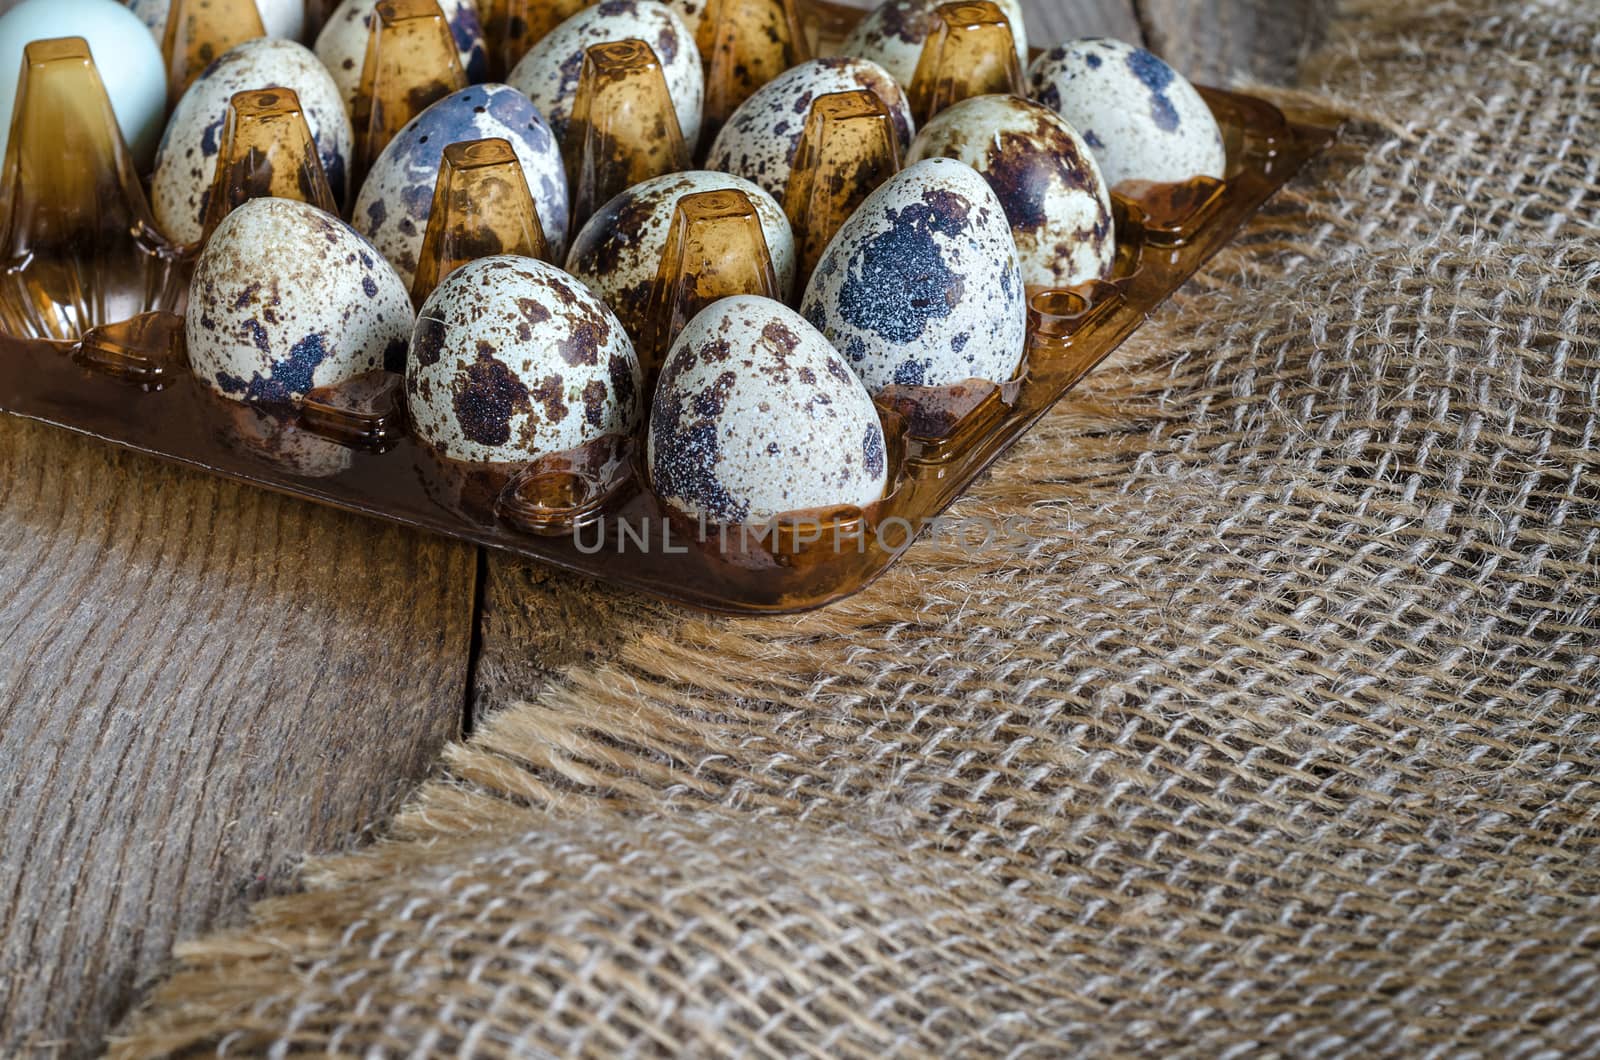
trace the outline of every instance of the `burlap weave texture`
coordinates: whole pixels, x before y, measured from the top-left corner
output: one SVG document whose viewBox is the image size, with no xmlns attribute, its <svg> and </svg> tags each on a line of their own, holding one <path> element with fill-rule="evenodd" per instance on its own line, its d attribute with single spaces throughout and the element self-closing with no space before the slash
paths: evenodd
<svg viewBox="0 0 1600 1060">
<path fill-rule="evenodd" d="M 957 512 L 1008 523 L 1003 538 L 926 541 L 869 593 L 815 615 L 760 621 L 713 620 L 589 590 L 626 621 L 598 660 L 570 666 L 546 695 L 494 718 L 373 851 L 314 865 L 306 894 L 262 905 L 252 929 L 196 942 L 116 1049 L 121 1056 L 312 1051 L 426 1056 L 693 1052 L 762 1055 L 1169 1053 L 1600 1055 L 1600 733 L 1597 613 L 1600 211 L 1600 4 L 1345 3 L 1303 96 L 1355 116 L 1345 143 L 1277 199 L 1250 231 L 978 485 Z"/>
</svg>

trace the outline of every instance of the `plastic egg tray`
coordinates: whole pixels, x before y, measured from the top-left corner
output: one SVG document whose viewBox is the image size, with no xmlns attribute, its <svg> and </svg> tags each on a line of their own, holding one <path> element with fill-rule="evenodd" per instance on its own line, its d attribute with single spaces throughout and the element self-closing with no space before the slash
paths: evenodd
<svg viewBox="0 0 1600 1060">
<path fill-rule="evenodd" d="M 8 157 L 7 273 L 0 296 L 0 410 L 295 497 L 477 543 L 699 608 L 730 613 L 777 613 L 814 609 L 861 590 L 889 567 L 980 474 L 1127 337 L 1335 134 L 1324 115 L 1291 116 L 1254 97 L 1201 88 L 1225 135 L 1227 176 L 1115 195 L 1118 259 L 1112 277 L 1079 288 L 1031 291 L 1026 356 L 1018 377 L 1002 385 L 973 383 L 932 392 L 892 387 L 877 398 L 889 442 L 890 480 L 884 498 L 873 506 L 793 513 L 757 527 L 693 524 L 651 494 L 639 438 L 609 437 L 521 468 L 476 467 L 443 461 L 406 435 L 401 378 L 380 372 L 313 394 L 293 413 L 260 409 L 217 396 L 187 369 L 180 311 L 190 257 L 165 245 L 140 216 L 117 211 L 139 184 L 108 118 L 70 160 L 51 148 L 61 114 L 93 71 L 88 56 L 62 41 L 30 46 L 30 65 L 55 64 L 56 76 L 35 86 L 14 118 L 11 153 L 33 162 L 20 168 Z M 829 54 L 864 12 L 814 0 L 796 5 L 812 54 Z M 52 206 L 73 195 L 102 204 L 92 223 L 131 234 L 127 254 L 84 254 L 80 217 Z M 685 314 L 681 304 L 658 307 L 664 319 Z M 274 100 L 252 101 L 270 115 Z"/>
</svg>

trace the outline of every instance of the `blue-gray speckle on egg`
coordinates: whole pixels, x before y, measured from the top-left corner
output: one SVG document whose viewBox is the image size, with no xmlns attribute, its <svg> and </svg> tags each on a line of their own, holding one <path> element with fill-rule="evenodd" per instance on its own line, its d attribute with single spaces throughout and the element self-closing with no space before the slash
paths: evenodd
<svg viewBox="0 0 1600 1060">
<path fill-rule="evenodd" d="M 452 143 L 487 138 L 505 138 L 511 145 L 521 165 L 550 250 L 558 259 L 566 243 L 568 223 L 568 195 L 562 159 L 550 129 L 537 108 L 517 90 L 503 84 L 487 84 L 465 88 L 433 104 L 401 129 L 376 160 L 362 188 L 353 212 L 352 224 L 376 245 L 409 285 L 414 275 L 429 216 L 444 149 Z"/>
<path fill-rule="evenodd" d="M 1066 119 L 1092 148 L 1107 186 L 1114 188 L 1124 181 L 1182 182 L 1197 176 L 1223 177 L 1226 167 L 1226 151 L 1220 130 L 1208 106 L 1192 85 L 1158 57 L 1138 46 L 1107 38 L 1086 38 L 1062 43 L 1039 57 L 1028 70 L 1029 91 L 1034 98 Z"/>
<path fill-rule="evenodd" d="M 999 382 L 1012 379 L 1023 355 L 1026 324 L 1025 292 L 1016 248 L 1002 206 L 985 180 L 970 165 L 940 156 L 917 162 L 874 191 L 845 223 L 825 251 L 807 285 L 801 305 L 802 315 L 828 338 L 874 394 L 890 384 L 941 386 L 976 378 Z"/>
</svg>

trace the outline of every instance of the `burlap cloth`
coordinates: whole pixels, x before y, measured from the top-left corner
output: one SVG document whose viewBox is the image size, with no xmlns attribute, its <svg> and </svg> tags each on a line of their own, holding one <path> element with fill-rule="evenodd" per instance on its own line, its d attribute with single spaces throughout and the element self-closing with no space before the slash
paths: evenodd
<svg viewBox="0 0 1600 1060">
<path fill-rule="evenodd" d="M 373 850 L 312 865 L 305 894 L 262 904 L 251 929 L 189 944 L 117 1053 L 313 1051 L 394 1055 L 663 1052 L 838 1055 L 1173 1052 L 1600 1054 L 1600 732 L 1596 615 L 1600 354 L 1596 328 L 1600 7 L 1592 3 L 1405 3 L 1347 3 L 1307 84 L 1358 119 L 1344 145 L 1282 195 L 1249 234 L 974 489 L 958 511 L 1021 524 L 987 548 L 928 541 L 871 592 L 815 615 L 760 621 L 717 621 L 611 593 L 615 638 L 541 697 L 488 723 Z"/>
</svg>

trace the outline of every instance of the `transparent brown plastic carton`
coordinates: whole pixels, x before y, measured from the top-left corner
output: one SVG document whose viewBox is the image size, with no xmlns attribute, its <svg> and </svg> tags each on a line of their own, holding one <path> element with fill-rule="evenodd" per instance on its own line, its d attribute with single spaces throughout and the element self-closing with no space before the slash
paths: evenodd
<svg viewBox="0 0 1600 1060">
<path fill-rule="evenodd" d="M 419 309 L 429 294 L 456 268 L 478 258 L 506 253 L 548 260 L 550 251 L 526 179 L 509 142 L 498 137 L 451 144 L 445 148 L 412 288 L 412 301 Z"/>
<path fill-rule="evenodd" d="M 650 490 L 641 437 L 608 437 L 525 466 L 460 465 L 439 458 L 406 434 L 401 378 L 380 371 L 311 393 L 298 408 L 257 408 L 221 398 L 190 374 L 183 347 L 182 313 L 190 256 L 158 234 L 84 43 L 72 39 L 31 44 L 2 178 L 13 209 L 3 231 L 7 272 L 0 290 L 0 409 L 294 496 L 493 547 L 697 607 L 736 614 L 808 610 L 857 592 L 885 570 L 994 461 L 1235 233 L 1239 226 L 1334 136 L 1320 115 L 1296 119 L 1251 96 L 1201 89 L 1224 131 L 1230 157 L 1226 179 L 1116 189 L 1119 254 L 1113 276 L 1078 288 L 1030 291 L 1026 359 L 1015 379 L 938 388 L 890 387 L 877 398 L 888 444 L 889 486 L 874 505 L 789 513 L 761 526 L 701 526 L 668 509 Z M 744 196 L 710 193 L 681 201 L 651 303 L 650 362 L 699 306 L 723 293 L 775 291 L 777 281 L 757 223 Z M 491 245 L 537 253 L 543 233 L 504 141 L 474 141 L 447 152 L 426 239 L 434 280 Z M 785 210 L 805 216 L 799 244 L 806 259 L 865 192 L 837 179 L 860 168 L 863 184 L 885 179 L 900 163 L 869 101 L 845 98 L 814 104 Z M 233 152 L 218 168 L 249 194 L 248 150 L 309 162 L 291 98 L 258 96 L 234 103 Z M 815 50 L 825 55 L 861 13 L 813 1 L 803 7 Z M 638 122 L 593 112 L 588 123 L 622 143 L 592 157 L 592 171 L 639 151 Z M 636 64 L 610 70 L 624 89 L 647 83 L 646 102 L 662 100 Z M 69 173 L 59 158 L 63 135 L 85 145 Z M 603 54 L 590 96 L 605 98 Z M 304 199 L 322 197 L 308 164 Z"/>
<path fill-rule="evenodd" d="M 352 112 L 355 141 L 355 188 L 400 129 L 430 104 L 468 85 L 449 26 L 436 0 L 378 0 Z"/>
<path fill-rule="evenodd" d="M 914 120 L 919 128 L 947 107 L 970 97 L 988 94 L 1023 94 L 1023 77 L 1009 23 L 994 0 L 959 0 L 936 7 L 933 18 L 934 27 L 924 43 L 908 94 Z"/>
</svg>

